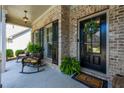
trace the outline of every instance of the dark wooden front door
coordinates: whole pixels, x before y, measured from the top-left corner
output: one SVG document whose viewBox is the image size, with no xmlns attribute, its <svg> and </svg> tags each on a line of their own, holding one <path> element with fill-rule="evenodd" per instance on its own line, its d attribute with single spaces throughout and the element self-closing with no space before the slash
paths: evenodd
<svg viewBox="0 0 124 93">
<path fill-rule="evenodd" d="M 88 19 L 80 22 L 80 56 L 81 66 L 84 67 L 99 71 L 105 73 L 106 73 L 106 14 L 105 14 L 92 18 Z M 97 23 L 98 24 L 97 31 L 94 32 L 96 33 L 93 33 L 89 34 L 84 31 L 85 26 L 88 22 L 92 21 L 91 20 Z M 91 29 L 90 27 L 89 30 Z"/>
<path fill-rule="evenodd" d="M 56 22 L 53 22 L 52 29 L 52 62 L 57 65 L 58 65 L 58 21 L 54 21 Z"/>
</svg>

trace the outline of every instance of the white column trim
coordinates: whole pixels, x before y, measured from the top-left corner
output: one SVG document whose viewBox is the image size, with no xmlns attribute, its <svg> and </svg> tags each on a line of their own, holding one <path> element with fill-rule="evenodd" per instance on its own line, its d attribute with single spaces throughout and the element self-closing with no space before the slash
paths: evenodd
<svg viewBox="0 0 124 93">
<path fill-rule="evenodd" d="M 2 65 L 1 67 L 2 63 L 2 54 L 1 56 L 2 52 L 2 6 L 0 4 L 0 54 L 1 52 L 0 56 L 1 54 L 0 59 L 0 89 L 2 87 L 1 80 L 1 72 L 2 68 L 1 70 Z"/>
<path fill-rule="evenodd" d="M 6 58 L 6 26 L 5 19 L 6 21 L 5 14 L 6 12 L 3 8 L 2 6 L 2 72 L 6 71 L 5 70 Z"/>
</svg>

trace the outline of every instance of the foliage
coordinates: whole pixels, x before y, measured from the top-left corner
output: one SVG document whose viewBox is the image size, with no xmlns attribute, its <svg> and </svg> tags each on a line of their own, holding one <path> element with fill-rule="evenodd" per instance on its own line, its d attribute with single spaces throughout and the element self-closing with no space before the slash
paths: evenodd
<svg viewBox="0 0 124 93">
<path fill-rule="evenodd" d="M 20 54 L 22 54 L 26 52 L 23 50 L 16 50 L 15 55 L 18 56 Z"/>
<path fill-rule="evenodd" d="M 69 57 L 64 57 L 62 60 L 62 65 L 61 63 L 60 69 L 64 74 L 71 75 L 75 73 L 75 72 L 78 73 L 80 72 L 80 65 L 79 61 L 76 60 L 76 58 L 71 57 L 73 58 Z"/>
<path fill-rule="evenodd" d="M 12 49 L 6 49 L 6 57 L 8 58 L 9 57 L 13 57 L 14 56 L 13 51 Z"/>
<path fill-rule="evenodd" d="M 30 42 L 29 43 L 27 47 L 27 52 L 32 53 L 37 53 L 41 52 L 42 48 L 39 44 L 34 44 Z"/>
<path fill-rule="evenodd" d="M 95 23 L 97 22 L 92 20 L 88 22 L 87 22 L 84 27 L 84 32 L 88 33 L 86 34 L 96 33 L 98 29 L 98 25 L 99 27 L 98 23 Z"/>
</svg>

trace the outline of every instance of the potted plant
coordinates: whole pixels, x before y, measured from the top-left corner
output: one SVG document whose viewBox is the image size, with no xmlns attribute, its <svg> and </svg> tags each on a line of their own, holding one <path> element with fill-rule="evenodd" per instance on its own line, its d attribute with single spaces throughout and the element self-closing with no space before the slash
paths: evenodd
<svg viewBox="0 0 124 93">
<path fill-rule="evenodd" d="M 80 64 L 78 60 L 76 58 L 72 57 L 64 57 L 62 60 L 62 62 L 60 68 L 61 72 L 65 73 L 63 74 L 71 75 L 75 73 L 79 73 L 80 71 Z"/>
<path fill-rule="evenodd" d="M 42 47 L 38 44 L 34 44 L 30 42 L 29 43 L 27 47 L 27 52 L 32 54 L 41 53 L 42 58 L 43 58 L 43 54 Z"/>
</svg>

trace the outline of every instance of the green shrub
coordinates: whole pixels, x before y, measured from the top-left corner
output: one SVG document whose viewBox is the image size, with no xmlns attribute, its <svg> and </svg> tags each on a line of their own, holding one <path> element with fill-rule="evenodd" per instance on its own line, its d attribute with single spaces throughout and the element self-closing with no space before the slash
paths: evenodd
<svg viewBox="0 0 124 93">
<path fill-rule="evenodd" d="M 13 51 L 12 49 L 7 49 L 6 52 L 6 57 L 8 58 L 9 57 L 13 57 L 14 56 Z"/>
<path fill-rule="evenodd" d="M 79 61 L 76 60 L 76 58 L 70 57 L 64 57 L 62 60 L 62 62 L 60 68 L 61 72 L 65 73 L 63 74 L 71 75 L 75 73 L 75 72 L 78 73 L 80 72 L 80 65 Z"/>
<path fill-rule="evenodd" d="M 15 55 L 18 56 L 20 54 L 24 54 L 26 52 L 23 50 L 16 50 Z"/>
<path fill-rule="evenodd" d="M 30 41 L 27 47 L 27 52 L 32 53 L 37 53 L 41 52 L 42 49 L 40 45 L 31 43 Z"/>
</svg>

